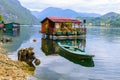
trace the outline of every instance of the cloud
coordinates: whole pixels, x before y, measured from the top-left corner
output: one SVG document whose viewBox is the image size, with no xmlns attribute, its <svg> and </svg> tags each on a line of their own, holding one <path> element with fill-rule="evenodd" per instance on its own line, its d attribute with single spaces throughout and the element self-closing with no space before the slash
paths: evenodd
<svg viewBox="0 0 120 80">
<path fill-rule="evenodd" d="M 103 14 L 107 12 L 114 11 L 120 13 L 119 8 L 120 8 L 119 3 L 120 5 L 120 0 L 19 0 L 23 6 L 31 10 L 36 10 L 40 11 L 48 7 L 56 7 L 66 9 L 70 9 L 74 10 L 78 12 L 87 12 L 91 13 L 93 12 Z"/>
</svg>

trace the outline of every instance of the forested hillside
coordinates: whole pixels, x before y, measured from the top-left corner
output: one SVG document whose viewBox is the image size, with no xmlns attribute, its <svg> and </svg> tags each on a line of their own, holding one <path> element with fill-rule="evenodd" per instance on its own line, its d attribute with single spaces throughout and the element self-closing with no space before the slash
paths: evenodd
<svg viewBox="0 0 120 80">
<path fill-rule="evenodd" d="M 3 18 L 4 21 L 7 22 L 17 22 L 21 24 L 38 24 L 39 23 L 37 19 L 35 19 L 37 18 L 33 16 L 30 11 L 25 8 L 21 6 L 20 2 L 17 0 L 0 0 L 0 14 L 2 14 Z"/>
<path fill-rule="evenodd" d="M 112 12 L 106 14 L 102 16 L 101 15 L 101 20 L 102 20 L 106 23 L 108 23 L 113 26 L 120 26 L 120 14 Z"/>
<path fill-rule="evenodd" d="M 89 25 L 96 26 L 117 26 L 115 27 L 120 26 L 120 14 L 114 12 L 110 12 L 106 14 L 99 17 L 94 17 L 96 18 L 92 17 L 77 17 L 77 19 L 81 20 L 86 19 L 87 21 L 88 26 Z"/>
</svg>

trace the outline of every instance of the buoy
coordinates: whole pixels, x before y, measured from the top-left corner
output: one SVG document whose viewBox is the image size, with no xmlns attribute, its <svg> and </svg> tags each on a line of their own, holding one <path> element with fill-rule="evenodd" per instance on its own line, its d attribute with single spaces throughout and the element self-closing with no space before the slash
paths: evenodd
<svg viewBox="0 0 120 80">
<path fill-rule="evenodd" d="M 36 42 L 38 40 L 34 39 L 33 38 L 33 42 Z"/>
</svg>

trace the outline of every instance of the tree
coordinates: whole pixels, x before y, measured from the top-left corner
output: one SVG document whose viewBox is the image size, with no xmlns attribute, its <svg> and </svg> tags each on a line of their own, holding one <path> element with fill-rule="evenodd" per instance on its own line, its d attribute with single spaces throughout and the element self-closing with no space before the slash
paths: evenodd
<svg viewBox="0 0 120 80">
<path fill-rule="evenodd" d="M 2 21 L 2 15 L 0 13 L 0 21 Z"/>
</svg>

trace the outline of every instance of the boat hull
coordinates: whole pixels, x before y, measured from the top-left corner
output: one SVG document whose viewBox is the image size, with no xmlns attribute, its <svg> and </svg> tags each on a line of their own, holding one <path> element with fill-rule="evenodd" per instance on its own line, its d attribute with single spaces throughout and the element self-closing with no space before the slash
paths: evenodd
<svg viewBox="0 0 120 80">
<path fill-rule="evenodd" d="M 71 47 L 67 45 L 61 45 L 59 42 L 58 44 L 60 52 L 62 52 L 64 55 L 64 53 L 67 54 L 71 54 L 69 55 L 74 56 L 84 58 L 89 58 L 94 57 L 94 55 L 88 54 L 77 48 L 76 49 L 80 51 L 73 51 L 69 49 L 66 49 Z M 72 47 L 75 49 L 73 46 Z"/>
<path fill-rule="evenodd" d="M 76 64 L 83 65 L 81 66 L 88 67 L 94 67 L 94 62 L 92 58 L 92 57 L 81 56 L 79 55 L 80 56 L 68 53 L 63 52 L 65 51 L 61 52 L 63 51 L 59 52 L 59 55 L 72 62 Z"/>
</svg>

